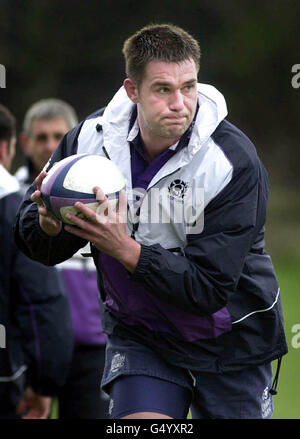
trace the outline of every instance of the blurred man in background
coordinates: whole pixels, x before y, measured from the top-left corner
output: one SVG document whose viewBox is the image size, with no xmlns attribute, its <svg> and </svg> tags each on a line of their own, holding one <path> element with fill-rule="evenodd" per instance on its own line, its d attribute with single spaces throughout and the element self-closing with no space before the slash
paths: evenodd
<svg viewBox="0 0 300 439">
<path fill-rule="evenodd" d="M 24 255 L 14 244 L 12 226 L 18 206 L 22 199 L 18 182 L 9 172 L 15 154 L 16 136 L 15 118 L 4 106 L 0 105 L 0 273 L 0 323 L 1 327 L 0 360 L 0 419 L 41 419 L 49 417 L 52 396 L 56 394 L 65 381 L 72 354 L 72 329 L 67 297 L 60 283 L 59 277 L 56 269 L 43 266 Z"/>
<path fill-rule="evenodd" d="M 59 417 L 63 419 L 88 418 L 107 418 L 108 399 L 100 387 L 101 378 L 105 359 L 105 336 L 102 331 L 101 325 L 96 274 L 95 267 L 91 258 L 83 258 L 82 253 L 89 254 L 89 248 L 79 250 L 71 259 L 56 266 L 60 274 L 69 298 L 73 326 L 74 346 L 73 357 L 67 380 L 65 384 L 58 393 L 59 409 Z M 30 184 L 41 171 L 65 134 L 77 124 L 77 116 L 74 109 L 67 103 L 58 99 L 43 99 L 33 104 L 28 110 L 24 118 L 23 131 L 20 136 L 20 142 L 26 157 L 26 164 L 17 171 L 16 176 L 25 192 Z"/>
</svg>

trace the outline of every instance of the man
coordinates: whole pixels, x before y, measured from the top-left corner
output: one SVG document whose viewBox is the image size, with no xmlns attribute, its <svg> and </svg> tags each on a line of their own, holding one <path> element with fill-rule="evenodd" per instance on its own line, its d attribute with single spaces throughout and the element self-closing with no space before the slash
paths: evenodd
<svg viewBox="0 0 300 439">
<path fill-rule="evenodd" d="M 105 368 L 102 383 L 111 398 L 110 409 L 112 418 L 185 418 L 190 406 L 194 418 L 270 418 L 273 410 L 272 394 L 276 393 L 277 373 L 272 387 L 271 361 L 282 357 L 287 351 L 278 286 L 271 260 L 264 250 L 264 228 L 268 187 L 267 175 L 250 140 L 239 130 L 225 119 L 227 112 L 224 98 L 214 87 L 197 83 L 200 54 L 198 43 L 183 29 L 171 25 L 149 25 L 125 41 L 123 52 L 125 56 L 127 77 L 122 87 L 105 109 L 93 114 L 65 137 L 51 159 L 50 165 L 71 154 L 86 152 L 106 156 L 117 164 L 126 178 L 129 212 L 127 224 L 122 221 L 124 209 L 121 195 L 119 212 L 115 215 L 107 209 L 107 201 L 100 188 L 94 188 L 99 204 L 99 212 L 95 213 L 80 203 L 75 203 L 76 208 L 87 217 L 88 221 L 69 215 L 77 227 L 63 225 L 50 214 L 41 201 L 40 186 L 47 172 L 42 172 L 28 192 L 18 215 L 16 239 L 20 247 L 33 257 L 51 265 L 67 258 L 88 240 L 97 266 L 103 307 L 104 330 L 108 335 Z M 177 220 L 184 210 L 183 220 Z"/>
<path fill-rule="evenodd" d="M 57 147 L 60 141 L 67 131 L 74 127 L 78 123 L 77 116 L 74 109 L 67 103 L 58 99 L 48 98 L 50 99 L 43 99 L 31 105 L 25 115 L 23 123 L 23 131 L 20 135 L 20 143 L 27 160 L 26 166 L 21 167 L 17 172 L 16 176 L 20 182 L 28 186 L 36 177 L 41 171 Z"/>
<path fill-rule="evenodd" d="M 40 419 L 47 418 L 50 411 L 51 397 L 64 382 L 72 351 L 71 333 L 71 323 L 67 299 L 60 285 L 56 270 L 51 267 L 44 267 L 28 258 L 15 246 L 13 238 L 13 224 L 17 209 L 22 199 L 17 180 L 9 172 L 15 153 L 16 138 L 15 119 L 5 106 L 0 105 L 0 238 L 1 242 L 0 253 L 0 322 L 4 339 L 0 349 L 0 419 Z"/>
<path fill-rule="evenodd" d="M 60 274 L 69 299 L 73 328 L 74 348 L 72 361 L 66 383 L 58 392 L 59 412 L 59 419 L 81 419 L 106 418 L 108 409 L 108 398 L 101 390 L 100 386 L 104 363 L 106 338 L 102 331 L 99 306 L 99 302 L 95 268 L 91 258 L 83 258 L 81 253 L 89 253 L 82 249 L 70 259 L 56 266 Z M 51 98 L 41 100 L 33 104 L 28 110 L 24 118 L 23 131 L 20 136 L 20 141 L 27 159 L 27 163 L 17 171 L 16 175 L 25 193 L 29 186 L 44 167 L 61 140 L 66 133 L 77 124 L 77 116 L 74 109 L 67 103 L 61 100 Z"/>
</svg>

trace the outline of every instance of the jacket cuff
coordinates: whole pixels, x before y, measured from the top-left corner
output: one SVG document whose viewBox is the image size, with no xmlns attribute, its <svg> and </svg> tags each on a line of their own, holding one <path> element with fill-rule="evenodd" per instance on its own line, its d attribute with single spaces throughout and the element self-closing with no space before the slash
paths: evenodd
<svg viewBox="0 0 300 439">
<path fill-rule="evenodd" d="M 52 397 L 50 398 L 56 397 L 59 389 L 57 387 L 53 385 L 35 384 L 30 383 L 31 386 L 35 393 L 38 395 L 46 397 Z"/>
<path fill-rule="evenodd" d="M 136 267 L 134 271 L 131 276 L 132 281 L 133 280 L 138 280 L 142 279 L 146 276 L 145 275 L 149 273 L 150 260 L 152 255 L 152 251 L 151 247 L 141 244 L 141 249 L 140 258 Z"/>
</svg>

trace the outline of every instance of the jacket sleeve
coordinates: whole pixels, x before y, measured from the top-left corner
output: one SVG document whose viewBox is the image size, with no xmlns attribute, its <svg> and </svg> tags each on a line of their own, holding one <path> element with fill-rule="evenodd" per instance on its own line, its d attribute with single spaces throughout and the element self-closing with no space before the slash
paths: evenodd
<svg viewBox="0 0 300 439">
<path fill-rule="evenodd" d="M 73 332 L 68 299 L 59 273 L 56 268 L 48 267 L 31 260 L 20 251 L 14 243 L 12 229 L 14 215 L 22 197 L 15 193 L 6 198 L 3 215 L 6 233 L 3 251 L 8 259 L 3 262 L 6 267 L 5 277 L 6 281 L 5 288 L 6 300 L 9 304 L 6 315 L 8 323 L 7 331 L 8 337 L 15 344 L 8 347 L 8 353 L 11 357 L 13 367 L 20 361 L 18 353 L 16 358 L 14 353 L 21 349 L 27 368 L 26 376 L 28 382 L 37 393 L 45 395 L 56 395 L 58 387 L 64 384 L 71 361 L 73 349 Z"/>
<path fill-rule="evenodd" d="M 14 304 L 13 308 L 14 320 L 22 333 L 22 346 L 27 367 L 27 376 L 28 382 L 37 393 L 51 396 L 56 394 L 58 388 L 64 384 L 72 357 L 73 343 L 72 325 L 68 300 L 57 270 L 52 267 L 46 267 L 28 258 L 18 250 L 16 250 L 13 269 L 14 297 Z"/>
<path fill-rule="evenodd" d="M 201 234 L 187 235 L 187 244 L 184 250 L 184 255 L 178 256 L 165 249 L 159 244 L 148 246 L 142 245 L 141 255 L 137 266 L 131 278 L 144 286 L 148 291 L 161 300 L 188 312 L 203 316 L 210 315 L 225 306 L 230 295 L 234 293 L 242 271 L 245 259 L 258 232 L 263 226 L 265 218 L 266 200 L 263 196 L 259 179 L 259 166 L 249 166 L 248 169 L 241 169 L 233 175 L 232 179 L 227 185 L 206 207 L 204 213 L 204 228 Z"/>
<path fill-rule="evenodd" d="M 55 237 L 50 237 L 40 229 L 38 212 L 36 204 L 32 202 L 30 198 L 32 193 L 36 190 L 36 185 L 34 181 L 26 193 L 22 202 L 18 210 L 14 227 L 14 232 L 15 242 L 22 252 L 32 259 L 40 262 L 46 265 L 55 265 L 71 257 L 75 252 L 86 244 L 86 241 L 71 234 L 65 231 L 63 226 L 61 233 Z M 46 170 L 50 169 L 54 163 L 59 161 L 66 157 L 76 153 L 77 149 L 77 138 L 82 124 L 69 132 L 62 140 L 60 144 L 52 156 L 49 165 Z"/>
</svg>

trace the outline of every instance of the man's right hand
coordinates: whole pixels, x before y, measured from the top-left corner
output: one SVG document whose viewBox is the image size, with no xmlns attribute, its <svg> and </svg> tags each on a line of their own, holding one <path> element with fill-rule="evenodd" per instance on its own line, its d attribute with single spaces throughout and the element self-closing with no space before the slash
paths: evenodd
<svg viewBox="0 0 300 439">
<path fill-rule="evenodd" d="M 48 211 L 43 202 L 41 195 L 41 186 L 43 181 L 47 174 L 45 171 L 42 171 L 35 180 L 37 186 L 37 190 L 31 195 L 31 200 L 38 205 L 39 221 L 40 226 L 43 231 L 50 236 L 57 236 L 60 232 L 62 228 L 62 222 L 57 219 Z"/>
<path fill-rule="evenodd" d="M 27 387 L 25 391 L 22 399 L 18 405 L 16 410 L 17 414 L 21 416 L 22 419 L 46 419 L 49 417 L 51 409 L 51 398 L 49 397 L 37 394 L 31 387 Z"/>
</svg>

